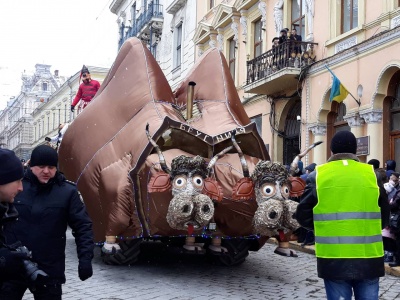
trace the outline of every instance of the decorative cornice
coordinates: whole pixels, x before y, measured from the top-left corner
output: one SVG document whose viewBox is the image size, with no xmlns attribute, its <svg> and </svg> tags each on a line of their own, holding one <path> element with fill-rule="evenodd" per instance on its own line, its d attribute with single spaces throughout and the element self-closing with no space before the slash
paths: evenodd
<svg viewBox="0 0 400 300">
<path fill-rule="evenodd" d="M 382 122 L 382 118 L 383 112 L 382 110 L 374 109 L 368 109 L 370 110 L 361 111 L 359 112 L 360 116 L 364 119 L 367 124 L 380 123 Z"/>
<path fill-rule="evenodd" d="M 327 125 L 325 124 L 312 124 L 308 125 L 308 130 L 312 132 L 314 136 L 322 136 L 326 135 L 327 131 Z"/>
<path fill-rule="evenodd" d="M 175 0 L 166 8 L 166 12 L 169 14 L 174 14 L 185 5 L 187 0 Z"/>
</svg>

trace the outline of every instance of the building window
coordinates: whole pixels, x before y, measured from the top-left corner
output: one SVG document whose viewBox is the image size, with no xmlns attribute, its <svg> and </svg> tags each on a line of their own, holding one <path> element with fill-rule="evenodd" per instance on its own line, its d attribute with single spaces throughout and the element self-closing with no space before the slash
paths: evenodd
<svg viewBox="0 0 400 300">
<path fill-rule="evenodd" d="M 344 33 L 358 26 L 358 0 L 342 0 L 342 5 L 341 12 L 342 10 L 341 19 L 341 33 Z"/>
<path fill-rule="evenodd" d="M 254 23 L 254 57 L 257 57 L 261 55 L 262 53 L 262 26 L 261 19 Z"/>
<path fill-rule="evenodd" d="M 182 52 L 181 54 L 182 38 L 182 23 L 175 28 L 175 35 L 174 60 L 174 68 L 176 68 L 180 66 L 181 64 L 181 58 Z"/>
<path fill-rule="evenodd" d="M 391 120 L 390 124 L 391 128 L 389 129 L 392 131 L 399 131 L 400 129 L 400 85 L 398 85 L 396 90 L 396 94 L 392 101 L 390 109 L 391 116 Z"/>
<path fill-rule="evenodd" d="M 292 13 L 292 18 L 291 27 L 296 29 L 298 35 L 300 35 L 305 38 L 305 11 L 306 13 L 305 2 L 307 0 L 298 0 L 296 1 L 292 1 L 291 9 Z"/>
<path fill-rule="evenodd" d="M 42 85 L 42 89 L 43 91 L 47 91 L 48 86 L 46 82 L 43 82 Z"/>
<path fill-rule="evenodd" d="M 48 115 L 47 120 L 47 133 L 50 132 L 50 118 Z"/>
<path fill-rule="evenodd" d="M 400 161 L 400 83 L 400 71 L 397 71 L 391 78 L 389 82 L 388 81 L 388 86 L 383 104 L 382 120 L 387 120 L 384 122 L 382 122 L 382 129 L 383 137 L 382 135 L 383 155 L 383 160 L 385 161 L 389 159 Z"/>
<path fill-rule="evenodd" d="M 262 135 L 262 116 L 261 114 L 256 116 L 255 116 L 251 118 L 250 117 L 251 122 L 256 124 L 257 131 L 261 137 Z"/>
<path fill-rule="evenodd" d="M 235 49 L 236 44 L 235 40 L 233 38 L 229 40 L 229 67 L 231 75 L 233 79 L 234 81 L 235 79 L 235 53 L 236 47 Z"/>
<path fill-rule="evenodd" d="M 215 3 L 215 1 L 213 0 L 209 0 L 209 9 L 212 9 L 214 7 Z"/>
</svg>

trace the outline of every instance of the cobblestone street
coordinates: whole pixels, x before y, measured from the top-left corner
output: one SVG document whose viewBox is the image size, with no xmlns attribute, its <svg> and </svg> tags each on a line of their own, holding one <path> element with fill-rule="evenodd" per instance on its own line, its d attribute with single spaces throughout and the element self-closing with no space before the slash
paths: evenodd
<svg viewBox="0 0 400 300">
<path fill-rule="evenodd" d="M 77 272 L 77 260 L 74 240 L 69 232 L 67 242 L 67 265 L 66 270 L 67 282 L 63 289 L 63 299 L 93 299 L 97 300 L 150 299 L 202 300 L 213 299 L 223 300 L 258 299 L 325 299 L 325 294 L 322 280 L 316 276 L 316 260 L 314 256 L 306 253 L 298 252 L 300 258 L 286 258 L 272 253 L 276 245 L 267 244 L 258 252 L 252 252 L 242 265 L 235 267 L 224 267 L 213 265 L 205 261 L 203 257 L 175 255 L 169 252 L 160 243 L 146 244 L 143 248 L 143 255 L 138 263 L 133 266 L 109 266 L 102 263 L 100 255 L 100 248 L 96 248 L 95 258 L 93 262 L 94 276 L 85 282 L 79 280 Z M 400 297 L 400 283 L 397 277 L 388 275 L 381 279 L 380 292 L 382 300 L 396 299 Z M 31 293 L 26 293 L 24 299 L 33 300 Z"/>
</svg>

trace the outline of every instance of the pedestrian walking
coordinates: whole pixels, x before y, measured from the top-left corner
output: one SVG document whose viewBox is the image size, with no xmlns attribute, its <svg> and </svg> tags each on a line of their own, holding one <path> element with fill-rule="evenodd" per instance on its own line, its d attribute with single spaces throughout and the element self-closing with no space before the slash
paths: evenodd
<svg viewBox="0 0 400 300">
<path fill-rule="evenodd" d="M 356 155 L 357 143 L 355 136 L 350 131 L 341 131 L 336 133 L 332 139 L 330 147 L 332 154 L 327 163 L 317 166 L 315 171 L 308 176 L 307 185 L 296 212 L 296 217 L 300 225 L 309 229 L 314 229 L 318 276 L 324 279 L 325 288 L 328 300 L 351 299 L 354 292 L 355 299 L 378 300 L 379 291 L 379 278 L 385 274 L 384 263 L 384 254 L 381 230 L 389 221 L 389 207 L 384 188 L 378 186 L 376 176 L 372 166 L 364 163 L 360 163 Z"/>
<path fill-rule="evenodd" d="M 65 273 L 65 257 L 66 235 L 67 226 L 71 227 L 76 243 L 79 262 L 78 271 L 80 280 L 85 280 L 92 276 L 93 238 L 92 225 L 80 196 L 74 183 L 68 182 L 62 174 L 57 171 L 58 156 L 56 150 L 46 145 L 40 145 L 33 150 L 30 160 L 30 165 L 23 178 L 23 191 L 15 197 L 15 205 L 19 213 L 18 221 L 4 224 L 4 233 L 10 244 L 20 241 L 32 251 L 32 260 L 37 263 L 39 268 L 49 275 L 33 286 L 22 280 L 12 280 L 4 282 L 0 292 L 0 299 L 21 299 L 28 287 L 36 299 L 61 299 L 62 291 L 61 285 L 66 282 Z"/>
</svg>

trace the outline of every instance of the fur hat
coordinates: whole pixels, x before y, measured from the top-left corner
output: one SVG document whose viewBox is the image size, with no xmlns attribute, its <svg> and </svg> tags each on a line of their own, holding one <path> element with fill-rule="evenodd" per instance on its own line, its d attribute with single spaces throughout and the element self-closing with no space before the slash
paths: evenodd
<svg viewBox="0 0 400 300">
<path fill-rule="evenodd" d="M 349 153 L 356 154 L 357 148 L 357 141 L 353 133 L 349 131 L 339 131 L 332 137 L 330 148 L 333 154 L 342 153 Z"/>
<path fill-rule="evenodd" d="M 18 180 L 22 179 L 24 174 L 23 167 L 20 160 L 13 151 L 6 149 L 0 149 L 0 185 L 4 185 Z"/>
<path fill-rule="evenodd" d="M 45 145 L 40 145 L 35 148 L 32 152 L 30 161 L 30 165 L 31 167 L 36 166 L 53 166 L 57 167 L 58 161 L 58 155 L 56 150 L 49 146 Z"/>
</svg>

